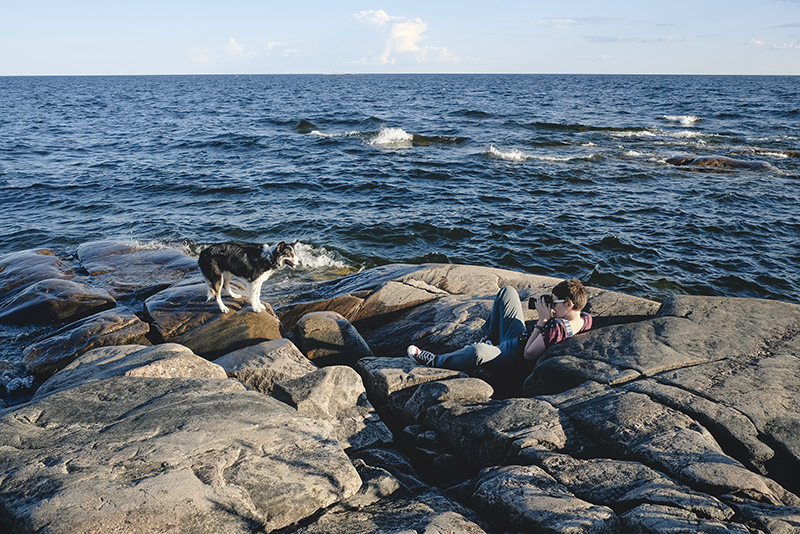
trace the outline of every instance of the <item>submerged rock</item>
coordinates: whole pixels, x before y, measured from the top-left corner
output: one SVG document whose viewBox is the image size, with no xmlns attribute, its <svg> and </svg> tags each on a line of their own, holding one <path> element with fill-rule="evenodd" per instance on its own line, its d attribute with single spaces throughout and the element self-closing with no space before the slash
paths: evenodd
<svg viewBox="0 0 800 534">
<path fill-rule="evenodd" d="M 101 241 L 79 245 L 77 254 L 82 266 L 96 282 L 104 285 L 115 298 L 127 297 L 139 293 L 147 293 L 156 288 L 162 288 L 179 281 L 187 274 L 197 269 L 197 260 L 179 249 L 159 246 L 145 246 L 137 244 L 112 241 Z"/>
</svg>

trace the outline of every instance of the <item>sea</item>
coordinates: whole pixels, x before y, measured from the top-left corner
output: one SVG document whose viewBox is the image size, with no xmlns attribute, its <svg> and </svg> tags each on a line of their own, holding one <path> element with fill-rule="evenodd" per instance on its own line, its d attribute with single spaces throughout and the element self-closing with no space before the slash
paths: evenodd
<svg viewBox="0 0 800 534">
<path fill-rule="evenodd" d="M 584 284 L 660 301 L 677 294 L 758 298 L 800 302 L 800 76 L 319 74 L 291 75 L 0 77 L 0 186 L 3 198 L 0 254 L 47 247 L 62 257 L 73 257 L 80 243 L 115 239 L 145 247 L 181 247 L 194 256 L 207 244 L 225 241 L 269 243 L 299 239 L 304 264 L 282 283 L 327 279 L 385 264 L 434 262 L 488 266 L 559 278 L 578 277 Z M 35 334 L 0 325 L 0 382 L 9 391 L 31 384 L 21 365 L 21 346 Z M 667 160 L 673 157 L 725 157 L 758 165 L 718 167 L 674 165 Z"/>
</svg>

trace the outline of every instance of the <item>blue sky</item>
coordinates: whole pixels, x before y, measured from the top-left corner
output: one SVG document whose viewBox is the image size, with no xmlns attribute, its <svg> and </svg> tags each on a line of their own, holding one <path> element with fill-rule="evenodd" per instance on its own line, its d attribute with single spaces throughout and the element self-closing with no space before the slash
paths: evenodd
<svg viewBox="0 0 800 534">
<path fill-rule="evenodd" d="M 418 0 L 261 0 L 195 1 L 145 0 L 0 0 L 0 75 L 197 74 L 364 73 L 572 73 L 761 74 L 800 75 L 800 0 L 663 0 L 655 2 L 636 0 L 483 1 Z"/>
</svg>

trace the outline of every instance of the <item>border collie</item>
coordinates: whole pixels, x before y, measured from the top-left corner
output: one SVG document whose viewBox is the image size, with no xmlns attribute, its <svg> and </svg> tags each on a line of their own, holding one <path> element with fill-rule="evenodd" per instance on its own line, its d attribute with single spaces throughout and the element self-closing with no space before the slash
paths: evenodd
<svg viewBox="0 0 800 534">
<path fill-rule="evenodd" d="M 208 284 L 208 300 L 215 298 L 222 312 L 227 313 L 231 310 L 222 303 L 221 294 L 223 287 L 233 299 L 239 299 L 243 297 L 232 290 L 230 284 L 233 275 L 246 282 L 251 306 L 255 312 L 261 312 L 267 309 L 260 301 L 261 285 L 272 273 L 284 266 L 294 267 L 296 263 L 295 247 L 296 241 L 288 245 L 282 241 L 275 245 L 256 245 L 229 243 L 212 244 L 200 253 L 198 260 L 199 267 Z"/>
</svg>

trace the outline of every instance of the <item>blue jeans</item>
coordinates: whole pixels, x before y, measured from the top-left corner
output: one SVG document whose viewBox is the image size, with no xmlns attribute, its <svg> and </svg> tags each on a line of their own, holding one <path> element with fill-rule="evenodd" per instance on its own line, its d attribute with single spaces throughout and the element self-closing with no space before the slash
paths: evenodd
<svg viewBox="0 0 800 534">
<path fill-rule="evenodd" d="M 506 286 L 497 293 L 490 316 L 482 328 L 484 334 L 488 336 L 494 344 L 475 343 L 454 352 L 437 356 L 434 366 L 455 370 L 470 372 L 482 366 L 489 370 L 494 370 L 509 366 L 513 363 L 517 352 L 519 336 L 526 331 L 522 308 L 518 293 L 514 287 Z"/>
</svg>

